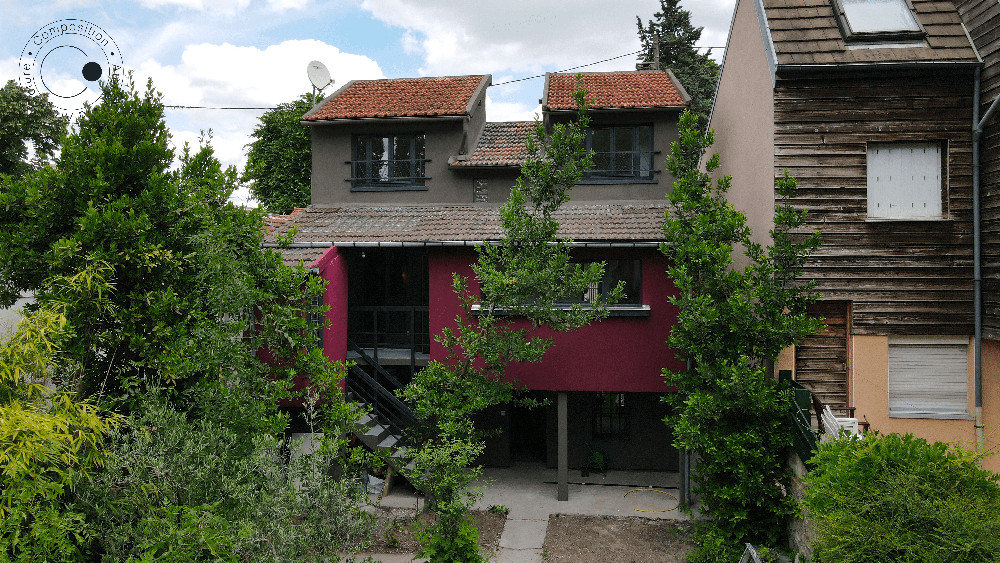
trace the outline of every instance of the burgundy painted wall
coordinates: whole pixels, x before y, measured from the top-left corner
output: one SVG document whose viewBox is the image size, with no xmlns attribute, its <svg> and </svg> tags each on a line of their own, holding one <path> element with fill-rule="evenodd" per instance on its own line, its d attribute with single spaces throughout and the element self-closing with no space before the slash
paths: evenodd
<svg viewBox="0 0 1000 563">
<path fill-rule="evenodd" d="M 321 257 L 308 266 L 319 269 L 320 276 L 328 281 L 324 297 L 324 303 L 330 306 L 326 316 L 330 323 L 329 327 L 324 331 L 323 342 L 325 355 L 332 360 L 345 360 L 347 351 L 348 293 L 347 263 L 346 258 L 336 247 L 330 247 Z"/>
<path fill-rule="evenodd" d="M 540 335 L 554 337 L 554 343 L 540 364 L 517 364 L 508 367 L 508 375 L 533 390 L 570 391 L 644 392 L 666 392 L 674 390 L 665 384 L 661 374 L 661 368 L 683 369 L 684 365 L 666 345 L 670 329 L 676 323 L 677 309 L 667 301 L 677 291 L 667 274 L 668 261 L 656 250 L 631 250 L 613 249 L 600 254 L 593 250 L 590 254 L 580 253 L 579 258 L 638 258 L 642 260 L 642 280 L 643 304 L 650 307 L 649 317 L 612 317 L 567 333 L 539 330 Z M 435 250 L 429 256 L 430 314 L 430 331 L 433 336 L 439 334 L 444 326 L 455 327 L 455 316 L 461 313 L 460 305 L 452 290 L 451 281 L 453 271 L 470 279 L 470 287 L 477 288 L 470 265 L 476 260 L 476 253 L 470 249 L 452 249 Z M 442 360 L 445 356 L 445 349 L 435 341 L 431 343 L 431 359 Z"/>
</svg>

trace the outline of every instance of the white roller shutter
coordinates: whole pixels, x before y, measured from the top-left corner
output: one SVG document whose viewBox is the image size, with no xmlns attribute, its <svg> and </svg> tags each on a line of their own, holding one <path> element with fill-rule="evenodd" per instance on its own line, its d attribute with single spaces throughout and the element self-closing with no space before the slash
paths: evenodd
<svg viewBox="0 0 1000 563">
<path fill-rule="evenodd" d="M 969 341 L 967 337 L 889 337 L 888 368 L 889 416 L 899 418 L 968 418 L 968 351 Z"/>
<path fill-rule="evenodd" d="M 867 161 L 868 217 L 890 219 L 942 218 L 942 163 L 940 142 L 924 143 L 869 143 L 867 151 Z"/>
</svg>

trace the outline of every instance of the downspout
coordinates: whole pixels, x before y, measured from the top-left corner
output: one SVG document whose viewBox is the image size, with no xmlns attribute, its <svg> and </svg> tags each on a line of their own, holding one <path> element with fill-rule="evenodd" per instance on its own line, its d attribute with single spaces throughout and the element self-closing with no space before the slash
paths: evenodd
<svg viewBox="0 0 1000 563">
<path fill-rule="evenodd" d="M 977 451 L 982 451 L 984 439 L 983 429 L 982 386 L 982 305 L 981 282 L 981 223 L 980 188 L 980 140 L 985 124 L 991 116 L 1000 101 L 1000 96 L 997 97 L 980 120 L 979 115 L 981 80 L 981 67 L 977 66 L 974 71 L 973 130 L 973 211 L 974 243 L 974 321 L 975 325 L 974 348 L 975 426 Z"/>
</svg>

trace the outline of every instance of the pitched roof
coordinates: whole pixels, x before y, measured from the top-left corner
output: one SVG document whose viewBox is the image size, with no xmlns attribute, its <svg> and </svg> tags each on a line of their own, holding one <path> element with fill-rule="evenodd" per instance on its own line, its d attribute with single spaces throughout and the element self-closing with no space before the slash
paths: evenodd
<svg viewBox="0 0 1000 563">
<path fill-rule="evenodd" d="M 265 238 L 270 243 L 293 227 L 299 229 L 294 242 L 371 243 L 422 243 L 475 242 L 500 239 L 501 229 L 498 206 L 476 205 L 439 205 L 435 206 L 329 207 L 310 206 Z M 579 242 L 647 242 L 663 240 L 662 225 L 667 206 L 665 201 L 631 203 L 565 204 L 553 216 L 560 224 L 559 236 Z M 317 249 L 287 248 L 281 252 L 295 251 L 304 255 Z M 313 261 L 323 253 L 318 251 Z"/>
<path fill-rule="evenodd" d="M 622 71 L 624 72 L 582 73 L 583 87 L 588 91 L 588 95 L 593 109 L 668 107 L 684 107 L 689 98 L 671 73 L 655 71 Z M 571 94 L 577 89 L 577 74 L 546 74 L 545 95 L 542 104 L 544 108 L 550 110 L 571 110 L 577 108 Z"/>
<path fill-rule="evenodd" d="M 285 215 L 274 213 L 269 213 L 264 216 L 264 228 L 265 232 L 269 232 L 279 227 L 290 219 L 294 215 L 305 209 L 304 207 L 294 207 L 290 214 Z"/>
<path fill-rule="evenodd" d="M 470 102 L 477 90 L 489 84 L 490 75 L 472 75 L 468 76 L 367 80 L 352 81 L 336 92 L 320 107 L 309 112 L 302 119 L 308 121 L 361 118 L 456 116 L 465 115 Z"/>
<path fill-rule="evenodd" d="M 911 47 L 863 48 L 849 48 L 839 29 L 831 0 L 762 0 L 778 65 L 821 65 L 948 61 L 975 63 L 978 59 L 961 24 L 961 19 L 953 3 L 936 0 L 912 0 L 917 19 L 926 32 L 925 45 Z M 886 40 L 886 44 L 902 42 Z"/>
<path fill-rule="evenodd" d="M 474 150 L 467 158 L 453 162 L 451 166 L 460 167 L 507 166 L 521 166 L 527 157 L 526 139 L 536 122 L 520 121 L 518 122 L 487 122 Z"/>
</svg>

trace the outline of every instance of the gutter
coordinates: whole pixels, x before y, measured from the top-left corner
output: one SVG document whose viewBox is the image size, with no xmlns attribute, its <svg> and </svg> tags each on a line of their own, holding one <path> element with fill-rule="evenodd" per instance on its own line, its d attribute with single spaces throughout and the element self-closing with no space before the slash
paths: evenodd
<svg viewBox="0 0 1000 563">
<path fill-rule="evenodd" d="M 975 426 L 977 451 L 982 451 L 984 443 L 984 432 L 982 398 L 982 285 L 981 262 L 981 219 L 980 186 L 981 165 L 980 152 L 980 139 L 986 123 L 990 118 L 1000 102 L 1000 95 L 996 98 L 980 120 L 979 114 L 981 83 L 981 67 L 976 67 L 974 76 L 973 125 L 973 216 L 974 238 L 974 322 L 975 326 L 974 347 Z"/>
</svg>

